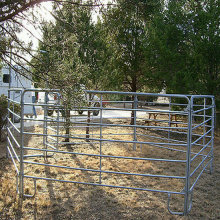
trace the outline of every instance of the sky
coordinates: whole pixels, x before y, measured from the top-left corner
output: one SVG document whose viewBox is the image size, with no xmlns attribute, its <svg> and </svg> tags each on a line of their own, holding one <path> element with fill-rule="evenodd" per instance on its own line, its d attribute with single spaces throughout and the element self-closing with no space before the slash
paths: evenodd
<svg viewBox="0 0 220 220">
<path fill-rule="evenodd" d="M 52 14 L 51 16 L 50 11 L 52 11 L 52 3 L 50 2 L 44 2 L 39 5 L 34 7 L 35 8 L 30 9 L 26 12 L 24 12 L 24 14 L 26 17 L 27 18 L 21 21 L 23 25 L 26 27 L 22 29 L 20 33 L 17 34 L 17 35 L 20 40 L 25 42 L 25 45 L 28 45 L 30 43 L 32 43 L 32 53 L 34 54 L 38 47 L 38 39 L 42 40 L 42 33 L 39 27 L 40 24 L 43 18 L 46 21 L 52 21 L 53 19 Z M 32 11 L 36 17 L 37 15 L 38 20 L 37 24 L 35 26 L 29 21 L 33 21 L 31 14 Z M 28 54 L 26 54 L 25 57 L 26 60 L 30 62 L 32 58 L 32 56 Z M 26 30 L 24 29 L 27 29 L 33 34 L 31 34 Z M 14 63 L 13 60 L 12 63 Z M 35 37 L 32 36 L 37 36 Z"/>
<path fill-rule="evenodd" d="M 44 2 L 38 7 L 36 7 L 36 6 L 32 9 L 34 13 L 38 18 L 38 24 L 36 25 L 39 25 L 43 18 L 46 21 L 52 21 L 53 19 L 52 14 L 51 16 L 50 11 L 52 11 L 52 3 L 50 2 Z M 24 28 L 21 33 L 18 34 L 19 38 L 26 42 L 27 43 L 31 41 L 32 41 L 33 45 L 32 49 L 35 50 L 37 49 L 38 45 L 38 39 L 35 38 L 29 33 Z M 40 39 L 42 39 L 42 33 L 39 28 L 35 27 L 29 22 L 26 20 L 27 21 L 22 21 L 26 28 L 35 36 Z M 30 14 L 28 13 L 30 12 L 26 12 L 27 19 L 32 19 Z"/>
<path fill-rule="evenodd" d="M 32 47 L 33 53 L 38 47 L 38 39 L 42 39 L 42 33 L 39 27 L 42 20 L 47 21 L 53 21 L 54 19 L 50 12 L 52 11 L 52 2 L 44 2 L 39 5 L 31 9 L 28 10 L 30 11 L 25 12 L 25 16 L 28 18 L 26 20 L 22 20 L 23 25 L 32 33 L 32 35 L 26 31 L 24 28 L 18 35 L 18 37 L 25 42 L 25 44 L 32 42 Z M 34 26 L 27 20 L 33 20 L 31 14 L 30 15 L 31 10 L 34 14 L 34 15 L 38 17 L 38 24 Z M 93 21 L 96 22 L 97 20 L 98 12 L 94 12 L 93 15 Z M 103 0 L 102 3 L 105 4 L 109 2 L 111 2 L 111 0 Z M 25 58 L 29 61 L 31 60 L 31 56 L 27 55 Z M 38 38 L 36 38 L 32 36 L 36 36 Z"/>
<path fill-rule="evenodd" d="M 32 9 L 34 13 L 39 19 L 39 25 L 42 19 L 43 19 L 46 21 L 50 21 L 54 20 L 53 16 L 50 13 L 51 10 L 52 12 L 52 2 L 42 2 L 39 7 L 36 7 L 36 6 Z M 38 40 L 34 38 L 27 31 L 23 30 L 18 36 L 27 43 L 28 42 L 32 41 L 33 43 L 33 50 L 36 50 L 38 46 Z M 32 25 L 27 21 L 23 21 L 23 23 L 27 29 L 31 31 L 33 35 L 39 37 L 37 38 L 42 39 L 42 34 L 39 28 L 37 28 Z M 93 21 L 96 22 L 97 20 L 98 12 L 94 12 L 93 15 Z M 107 3 L 112 1 L 110 0 L 103 0 L 102 2 L 103 4 Z M 31 19 L 31 16 L 30 16 L 27 11 L 27 19 Z"/>
</svg>

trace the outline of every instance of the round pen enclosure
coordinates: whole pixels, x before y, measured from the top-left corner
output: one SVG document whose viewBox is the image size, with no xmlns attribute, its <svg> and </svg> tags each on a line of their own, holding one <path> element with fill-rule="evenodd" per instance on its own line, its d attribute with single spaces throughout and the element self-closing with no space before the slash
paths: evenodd
<svg viewBox="0 0 220 220">
<path fill-rule="evenodd" d="M 33 197 L 37 192 L 36 182 L 44 180 L 100 186 L 147 191 L 167 194 L 168 208 L 170 213 L 175 214 L 186 215 L 191 209 L 194 188 L 202 173 L 206 170 L 212 172 L 213 152 L 214 126 L 215 105 L 213 96 L 199 95 L 185 95 L 163 94 L 117 92 L 105 91 L 86 91 L 81 105 L 77 105 L 68 110 L 64 108 L 61 97 L 58 90 L 46 90 L 29 89 L 25 90 L 16 90 L 16 95 L 20 92 L 21 102 L 14 101 L 13 98 L 9 98 L 10 103 L 9 114 L 22 118 L 19 127 L 14 124 L 13 117 L 8 118 L 8 142 L 7 147 L 9 156 L 13 161 L 17 174 L 17 189 L 21 196 Z M 25 103 L 25 94 L 42 91 L 45 97 L 43 102 L 31 103 Z M 41 108 L 42 117 L 28 118 L 24 115 L 24 110 L 28 106 Z M 13 103 L 21 104 L 21 112 L 20 116 L 13 112 Z M 25 128 L 31 121 L 41 126 L 37 129 L 31 130 Z M 27 181 L 33 181 L 33 189 L 29 191 L 24 190 Z M 182 206 L 173 208 L 173 202 L 176 198 L 182 201 Z M 28 137 L 34 139 L 36 144 L 29 145 L 27 141 Z M 47 96 L 57 96 L 52 102 Z M 42 171 L 42 167 L 51 171 L 49 172 Z M 10 89 L 11 97 L 15 90 Z"/>
</svg>

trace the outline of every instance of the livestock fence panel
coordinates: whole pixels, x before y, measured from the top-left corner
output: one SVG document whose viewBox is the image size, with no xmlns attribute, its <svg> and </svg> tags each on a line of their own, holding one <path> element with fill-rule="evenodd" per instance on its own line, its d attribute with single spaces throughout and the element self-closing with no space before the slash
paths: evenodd
<svg viewBox="0 0 220 220">
<path fill-rule="evenodd" d="M 67 109 L 58 90 L 25 89 L 19 91 L 21 95 L 21 102 L 16 102 L 10 97 L 8 111 L 13 117 L 8 117 L 8 156 L 12 159 L 17 175 L 17 190 L 22 198 L 26 196 L 30 197 L 35 195 L 37 190 L 36 182 L 43 180 L 127 189 L 164 193 L 168 195 L 167 206 L 171 214 L 185 215 L 190 212 L 192 205 L 193 190 L 203 172 L 208 170 L 212 173 L 215 105 L 214 97 L 206 95 L 185 95 L 119 92 L 107 91 L 84 91 L 81 97 L 82 101 L 73 102 L 71 109 Z M 45 98 L 43 103 L 25 103 L 24 94 L 32 92 L 43 92 Z M 37 107 L 41 109 L 41 115 L 36 118 L 29 118 L 24 115 L 25 106 Z M 25 191 L 25 180 L 33 180 L 33 195 Z M 180 196 L 183 204 L 177 210 L 173 210 L 172 200 Z M 19 104 L 21 108 L 20 116 L 15 113 L 11 107 L 10 103 Z M 21 118 L 19 129 L 13 120 L 14 116 Z M 37 124 L 38 128 L 27 128 L 27 123 Z M 50 169 L 50 174 L 41 172 L 42 167 Z M 51 102 L 47 96 L 57 96 L 56 101 Z M 9 93 L 15 91 L 11 89 Z"/>
</svg>

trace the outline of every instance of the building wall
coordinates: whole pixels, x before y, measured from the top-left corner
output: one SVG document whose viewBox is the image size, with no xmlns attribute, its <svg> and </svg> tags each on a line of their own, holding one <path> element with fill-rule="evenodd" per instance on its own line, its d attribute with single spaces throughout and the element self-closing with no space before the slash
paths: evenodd
<svg viewBox="0 0 220 220">
<path fill-rule="evenodd" d="M 31 80 L 23 76 L 11 69 L 11 88 L 20 88 L 22 89 L 33 88 Z M 9 83 L 7 83 L 3 82 L 3 78 L 4 74 L 9 74 L 9 70 L 10 71 L 8 66 L 3 66 L 0 75 L 0 95 L 4 94 L 4 95 L 8 96 Z M 16 101 L 20 102 L 21 100 L 21 93 L 19 92 L 13 92 L 10 94 L 10 98 Z M 32 103 L 32 95 L 35 95 L 31 93 L 26 93 L 24 99 L 25 102 Z M 24 111 L 25 114 L 33 114 L 33 111 L 32 106 L 25 106 Z M 14 67 L 18 68 L 20 67 L 16 66 Z"/>
</svg>

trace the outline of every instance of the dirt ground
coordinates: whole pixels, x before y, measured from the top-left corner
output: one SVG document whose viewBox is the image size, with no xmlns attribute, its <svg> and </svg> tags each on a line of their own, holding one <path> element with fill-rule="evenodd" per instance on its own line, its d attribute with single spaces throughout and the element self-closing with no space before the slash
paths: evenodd
<svg viewBox="0 0 220 220">
<path fill-rule="evenodd" d="M 40 180 L 37 181 L 37 192 L 35 198 L 26 198 L 21 200 L 16 192 L 16 182 L 14 165 L 11 160 L 5 157 L 6 152 L 5 149 L 6 142 L 0 144 L 0 219 L 52 219 L 56 220 L 61 219 L 117 219 L 220 219 L 220 132 L 216 132 L 214 148 L 214 170 L 213 175 L 208 172 L 203 173 L 194 190 L 192 209 L 188 216 L 183 216 L 171 215 L 167 209 L 167 194 L 125 189 L 121 189 L 87 185 Z M 104 170 L 127 172 L 137 172 L 141 170 L 146 173 L 151 172 L 155 174 L 165 174 L 183 175 L 184 170 L 183 167 L 173 167 L 169 164 L 138 161 L 129 162 L 128 160 L 107 159 L 103 158 L 102 165 Z M 41 176 L 48 178 L 53 178 L 83 182 L 86 181 L 98 183 L 99 179 L 99 174 L 90 172 L 29 164 L 25 164 L 25 175 Z M 148 178 L 128 176 L 119 178 L 118 176 L 111 174 L 102 174 L 102 184 L 112 184 L 134 186 L 142 188 L 146 187 L 151 188 L 168 190 L 171 189 L 180 190 L 183 186 L 183 182 L 171 179 L 162 181 L 158 178 Z M 103 145 L 102 153 L 114 155 L 146 157 L 150 156 L 155 157 L 172 156 L 167 154 L 165 150 L 161 149 L 157 152 L 152 146 L 142 149 L 138 148 L 136 152 L 132 151 L 132 146 L 118 143 L 113 144 L 107 143 Z M 86 156 L 79 156 L 64 154 L 56 154 L 47 160 L 47 164 L 56 164 L 67 167 L 79 167 L 99 169 L 99 159 Z M 85 152 L 93 154 L 98 153 L 98 147 L 94 144 L 82 145 L 61 145 L 59 149 L 63 151 Z M 183 198 L 176 196 L 172 196 L 171 205 L 173 210 L 182 210 Z M 41 137 L 30 138 L 25 140 L 26 144 L 36 147 L 43 143 Z M 26 194 L 33 194 L 34 190 L 33 182 L 26 177 L 24 190 Z M 33 158 L 28 161 L 39 163 L 44 163 L 44 158 Z M 29 132 L 40 130 L 43 128 L 37 127 L 33 127 L 28 130 Z M 175 158 L 184 159 L 176 153 L 174 153 Z M 113 133 L 121 132 L 114 128 Z"/>
</svg>

